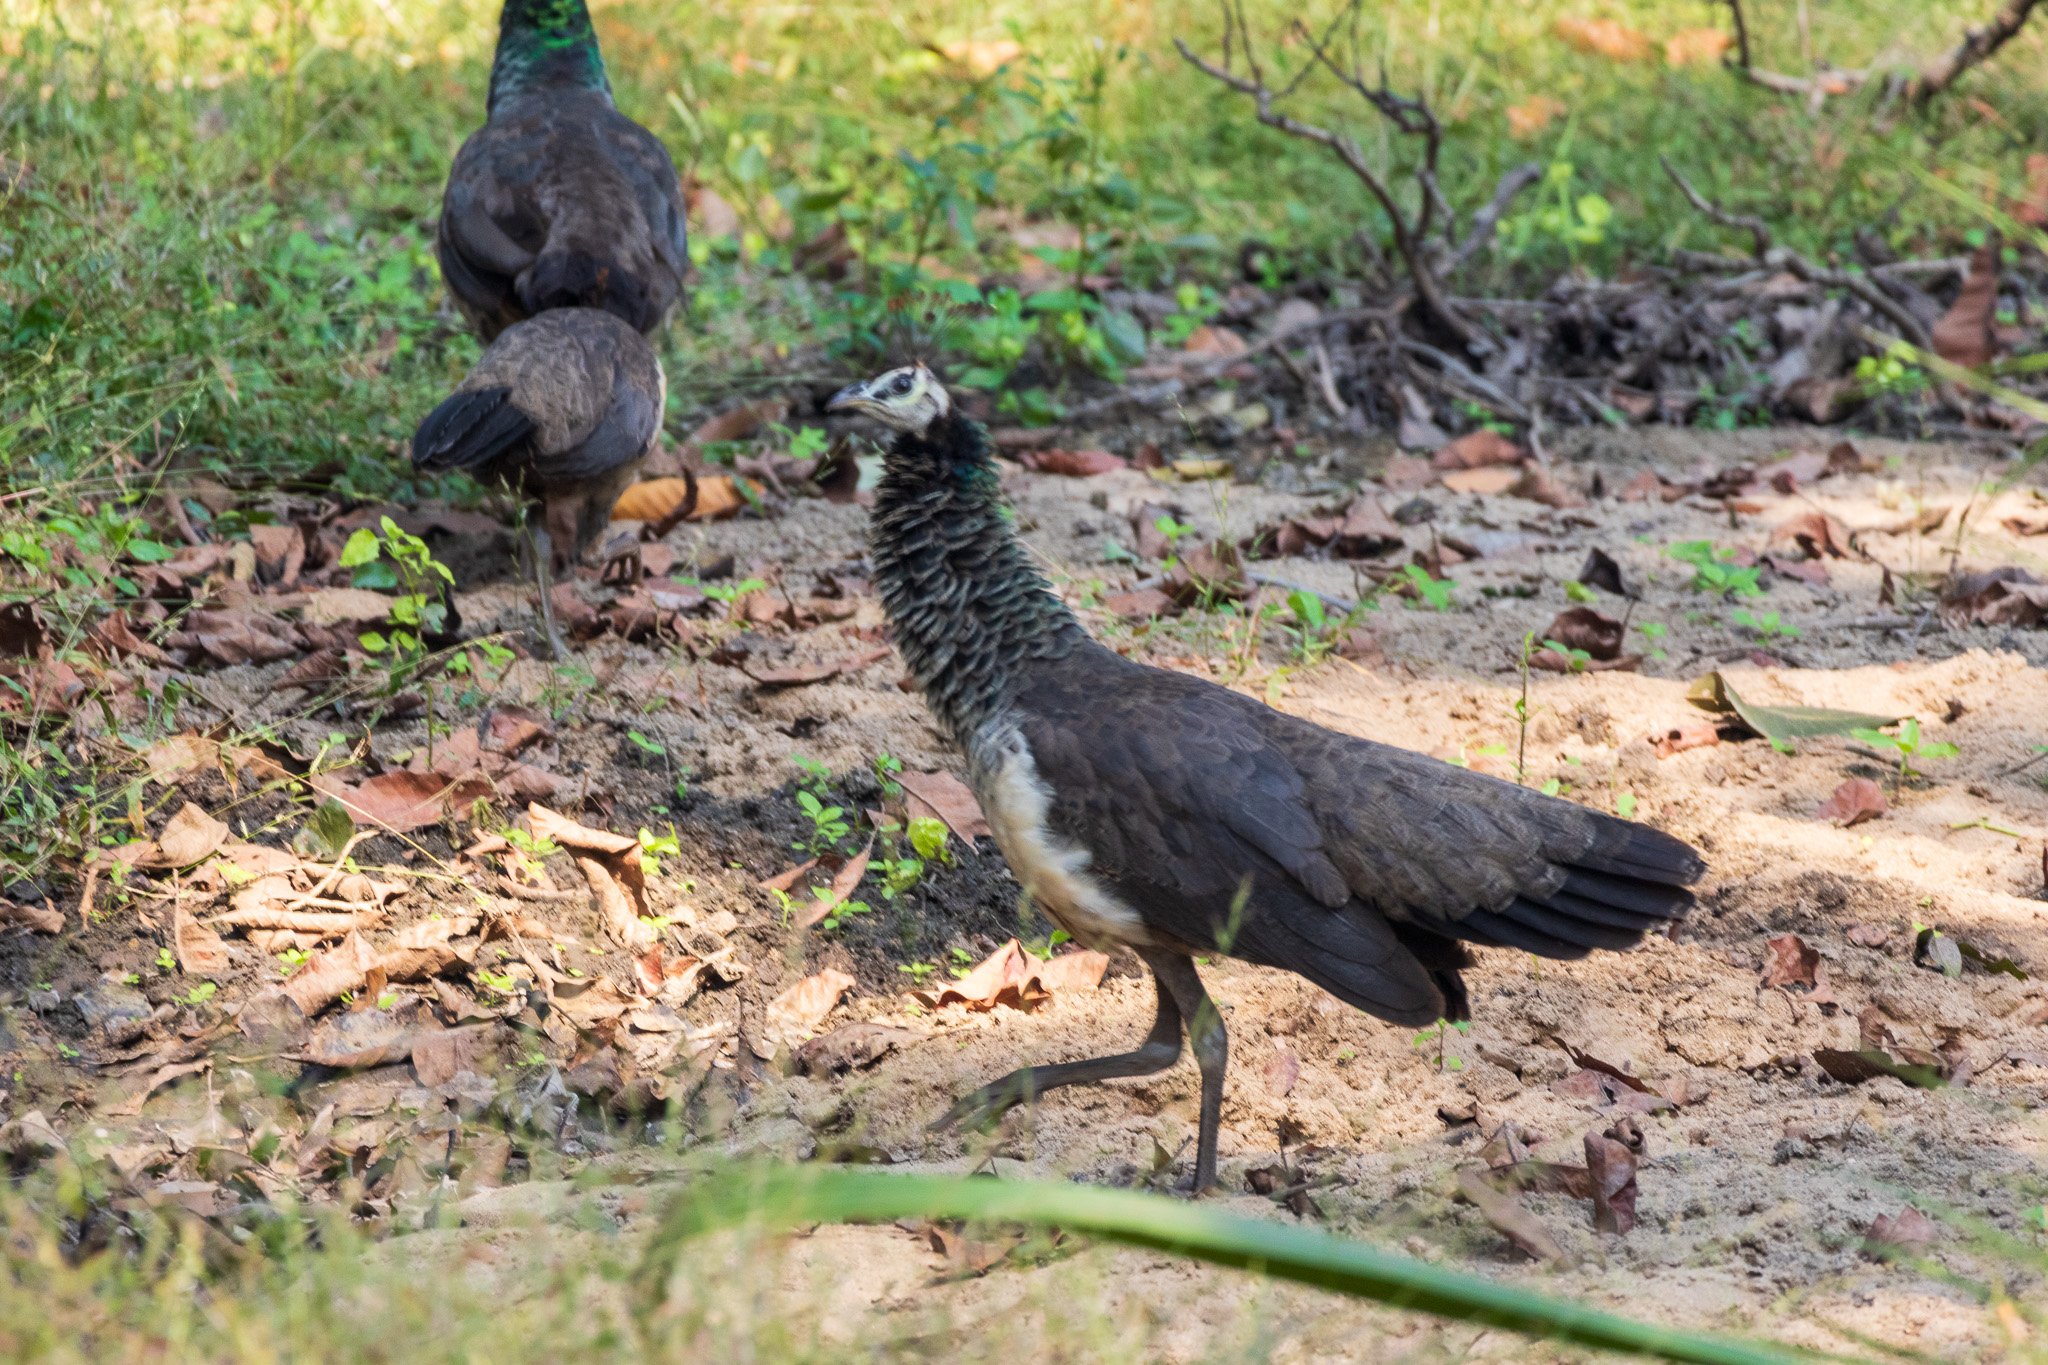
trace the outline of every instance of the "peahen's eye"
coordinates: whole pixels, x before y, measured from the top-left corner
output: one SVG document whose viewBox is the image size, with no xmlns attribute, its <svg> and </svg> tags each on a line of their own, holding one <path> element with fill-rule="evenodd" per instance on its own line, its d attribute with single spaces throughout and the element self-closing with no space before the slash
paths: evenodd
<svg viewBox="0 0 2048 1365">
<path fill-rule="evenodd" d="M 898 377 L 891 385 L 889 389 L 890 395 L 899 396 L 906 394 L 912 389 L 912 377 L 906 374 Z"/>
</svg>

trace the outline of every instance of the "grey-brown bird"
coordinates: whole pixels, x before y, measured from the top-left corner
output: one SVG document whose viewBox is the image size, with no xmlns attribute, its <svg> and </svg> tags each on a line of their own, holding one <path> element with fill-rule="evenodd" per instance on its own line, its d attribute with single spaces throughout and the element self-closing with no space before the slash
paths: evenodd
<svg viewBox="0 0 2048 1365">
<path fill-rule="evenodd" d="M 463 144 L 451 169 L 440 219 L 437 252 L 449 293 L 487 342 L 510 324 L 552 308 L 582 306 L 607 309 L 648 334 L 664 324 L 680 295 L 688 265 L 684 208 L 676 167 L 663 143 L 646 129 L 617 111 L 584 0 L 505 0 L 489 90 L 486 124 Z"/>
<path fill-rule="evenodd" d="M 663 369 L 648 339 L 614 314 L 596 308 L 552 309 L 504 329 L 453 393 L 423 420 L 412 441 L 413 464 L 427 470 L 466 469 L 484 483 L 501 483 L 539 503 L 539 515 L 527 520 L 545 634 L 557 658 L 567 652 L 551 609 L 551 577 L 580 559 L 607 523 L 612 507 L 651 451 L 661 429 L 666 396 Z"/>
<path fill-rule="evenodd" d="M 1410 1027 L 1467 1017 L 1467 943 L 1513 948 L 1560 960 L 1631 946 L 1685 914 L 1704 866 L 1694 849 L 1671 835 L 1408 751 L 1323 729 L 1208 682 L 1129 661 L 1091 639 L 1033 563 L 1003 510 L 986 430 L 954 410 L 946 390 L 924 366 L 908 366 L 840 391 L 828 408 L 867 415 L 895 430 L 871 519 L 871 560 L 895 638 L 926 698 L 966 752 L 971 782 L 1006 860 L 1035 904 L 1082 943 L 1131 946 L 1156 977 L 1158 1012 L 1142 1045 L 1121 1055 L 1021 1069 L 965 1097 L 934 1126 L 984 1121 L 1054 1086 L 1155 1073 L 1174 1064 L 1186 1031 L 1202 1077 L 1194 1188 L 1213 1185 L 1227 1049 L 1225 1029 L 1191 959 L 1219 953 L 1297 973 L 1366 1013 Z"/>
</svg>

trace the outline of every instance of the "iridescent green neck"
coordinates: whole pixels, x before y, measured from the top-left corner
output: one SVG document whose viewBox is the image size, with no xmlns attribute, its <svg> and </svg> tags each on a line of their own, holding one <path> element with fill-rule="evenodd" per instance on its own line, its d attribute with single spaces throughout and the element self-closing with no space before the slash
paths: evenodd
<svg viewBox="0 0 2048 1365">
<path fill-rule="evenodd" d="M 602 57 L 584 0 L 505 0 L 487 104 L 494 111 L 503 100 L 541 88 L 579 88 L 611 93 Z"/>
<path fill-rule="evenodd" d="M 949 414 L 922 436 L 901 435 L 889 455 L 886 475 L 878 490 L 870 534 L 872 562 L 896 643 L 928 701 L 963 745 L 1011 698 L 1018 673 L 1031 660 L 1065 656 L 1088 637 L 1032 560 L 1002 506 L 997 472 L 981 425 Z"/>
</svg>

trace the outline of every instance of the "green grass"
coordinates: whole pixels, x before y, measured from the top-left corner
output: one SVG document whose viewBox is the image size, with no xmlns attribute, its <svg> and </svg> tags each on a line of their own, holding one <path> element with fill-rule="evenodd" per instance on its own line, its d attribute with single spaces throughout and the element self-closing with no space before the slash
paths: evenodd
<svg viewBox="0 0 2048 1365">
<path fill-rule="evenodd" d="M 478 119 L 495 24 L 488 0 L 405 6 L 357 0 L 283 6 L 226 0 L 195 10 L 0 2 L 0 154 L 9 158 L 8 251 L 0 257 L 0 473 L 11 485 L 123 474 L 170 453 L 224 469 L 309 477 L 351 493 L 409 492 L 397 453 L 416 419 L 476 354 L 443 306 L 431 256 L 432 215 L 451 152 Z M 942 21 L 861 4 L 767 7 L 724 3 L 607 6 L 598 18 L 622 104 L 666 139 L 687 171 L 741 210 L 738 238 L 697 243 L 704 279 L 669 344 L 682 422 L 696 401 L 881 326 L 871 295 L 912 256 L 972 274 L 1016 260 L 992 222 L 1048 214 L 1094 228 L 1127 275 L 1144 282 L 1229 281 L 1243 240 L 1274 243 L 1282 271 L 1357 273 L 1353 232 L 1380 228 L 1359 192 L 1318 153 L 1263 129 L 1170 51 L 1177 33 L 1212 51 L 1217 17 L 1205 4 L 989 3 L 950 7 Z M 1487 290 L 1545 278 L 1574 259 L 1599 270 L 1721 240 L 1645 168 L 1667 151 L 1709 192 L 1764 213 L 1791 243 L 1825 252 L 1872 223 L 1909 250 L 1949 249 L 1970 224 L 1968 210 L 1919 185 L 1905 167 L 2018 182 L 2023 155 L 2048 133 L 2042 46 L 2024 38 L 1926 115 L 1871 118 L 1867 96 L 1834 102 L 1818 116 L 1711 68 L 1618 63 L 1573 51 L 1551 34 L 1553 20 L 1582 7 L 1552 0 L 1505 8 L 1465 2 L 1370 7 L 1367 47 L 1446 118 L 1445 191 L 1468 212 L 1504 168 L 1527 158 L 1572 168 L 1549 195 L 1599 194 L 1614 210 L 1597 241 L 1568 244 L 1540 223 L 1538 193 L 1508 225 L 1521 255 L 1483 267 L 1467 286 Z M 1814 47 L 1845 65 L 1906 60 L 1949 43 L 1981 2 L 1896 8 L 1862 0 L 1814 7 Z M 789 250 L 836 221 L 866 257 L 845 291 L 788 272 Z M 1680 27 L 1722 23 L 1720 5 L 1602 5 L 1659 40 Z M 1306 115 L 1350 122 L 1377 157 L 1405 155 L 1334 91 L 1312 81 L 1300 100 Z M 1754 6 L 1760 61 L 1798 69 L 1789 5 Z M 999 76 L 981 76 L 929 49 L 964 40 L 1016 42 L 1020 52 Z M 1527 142 L 1507 136 L 1506 109 L 1539 94 L 1561 101 L 1566 115 Z M 1292 8 L 1265 0 L 1251 8 L 1268 33 Z"/>
</svg>

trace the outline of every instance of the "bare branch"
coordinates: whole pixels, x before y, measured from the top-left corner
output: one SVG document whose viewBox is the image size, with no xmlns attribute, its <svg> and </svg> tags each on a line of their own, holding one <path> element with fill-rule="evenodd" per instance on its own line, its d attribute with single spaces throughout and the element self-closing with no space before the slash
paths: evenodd
<svg viewBox="0 0 2048 1365">
<path fill-rule="evenodd" d="M 1453 252 L 1446 268 L 1447 272 L 1463 265 L 1491 240 L 1495 227 L 1516 197 L 1542 177 L 1542 166 L 1531 161 L 1511 169 L 1499 181 L 1491 199 L 1475 216 L 1465 236 Z"/>
<path fill-rule="evenodd" d="M 1693 207 L 1714 222 L 1725 227 L 1748 232 L 1752 238 L 1754 255 L 1760 259 L 1771 249 L 1773 239 L 1770 230 L 1760 217 L 1752 215 L 1738 215 L 1726 210 L 1706 199 L 1675 167 L 1668 157 L 1660 154 L 1660 164 Z"/>
<path fill-rule="evenodd" d="M 1946 89 L 1964 73 L 1987 60 L 2018 33 L 2036 7 L 2038 0 L 2008 0 L 1987 26 L 1969 30 L 1963 41 L 1952 53 L 1929 64 L 1908 86 L 1908 97 L 1915 105 L 1923 105 Z"/>
<path fill-rule="evenodd" d="M 1426 102 L 1394 94 L 1383 78 L 1377 86 L 1367 83 L 1359 72 L 1355 26 L 1360 0 L 1354 0 L 1318 35 L 1297 20 L 1293 29 L 1308 45 L 1312 58 L 1303 71 L 1320 65 L 1403 133 L 1423 139 L 1423 165 L 1416 175 L 1421 189 L 1420 204 L 1411 217 L 1355 140 L 1345 134 L 1298 119 L 1276 107 L 1280 98 L 1299 87 L 1301 71 L 1278 92 L 1268 85 L 1261 69 L 1240 0 L 1223 0 L 1227 54 L 1234 40 L 1243 53 L 1245 73 L 1199 56 L 1179 37 L 1173 43 L 1185 61 L 1215 81 L 1253 100 L 1258 120 L 1266 126 L 1328 149 L 1359 181 L 1388 218 L 1396 246 L 1424 309 L 1468 350 L 1484 348 L 1486 339 L 1454 309 L 1432 267 L 1428 239 L 1442 197 L 1435 180 L 1443 129 Z M 1347 17 L 1353 22 L 1352 59 L 1348 69 L 1331 45 L 1338 27 Z"/>
<path fill-rule="evenodd" d="M 1737 65 L 1745 69 L 1752 68 L 1753 64 L 1748 32 L 1742 7 L 1741 0 L 1725 0 L 1731 12 L 1736 46 Z"/>
</svg>

